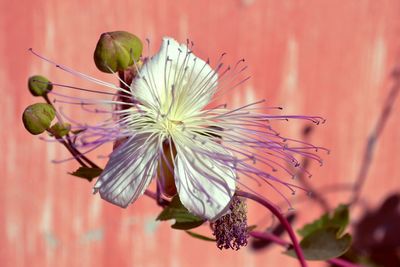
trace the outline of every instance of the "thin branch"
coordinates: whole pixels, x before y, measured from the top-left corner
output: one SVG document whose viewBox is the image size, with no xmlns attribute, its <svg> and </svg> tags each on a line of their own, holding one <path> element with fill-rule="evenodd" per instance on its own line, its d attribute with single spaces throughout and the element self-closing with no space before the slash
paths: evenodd
<svg viewBox="0 0 400 267">
<path fill-rule="evenodd" d="M 73 144 L 70 137 L 69 133 L 65 136 L 66 142 L 63 137 L 56 136 L 58 141 L 63 144 L 78 162 L 82 167 L 88 167 L 87 163 L 88 164 L 93 168 L 101 168 L 93 162 L 79 151 Z M 52 106 L 54 108 L 57 119 L 61 125 L 63 122 L 61 117 L 59 114 L 53 104 L 50 100 L 47 94 L 46 93 L 43 97 L 47 103 L 48 104 Z"/>
<path fill-rule="evenodd" d="M 77 162 L 83 167 L 88 167 L 88 165 L 82 161 L 80 155 L 70 146 L 69 146 L 67 142 L 65 142 L 62 138 L 61 140 L 57 138 L 58 142 L 59 142 L 64 145 L 67 149 L 72 155 Z"/>
<path fill-rule="evenodd" d="M 398 95 L 400 90 L 400 67 L 396 67 L 392 74 L 394 81 L 390 91 L 386 98 L 385 103 L 382 110 L 378 120 L 375 126 L 370 134 L 368 138 L 361 166 L 355 183 L 353 189 L 354 189 L 354 193 L 352 197 L 351 203 L 357 202 L 360 196 L 362 188 L 366 180 L 367 176 L 373 157 L 376 144 L 384 129 L 391 114 L 393 106 Z"/>
</svg>

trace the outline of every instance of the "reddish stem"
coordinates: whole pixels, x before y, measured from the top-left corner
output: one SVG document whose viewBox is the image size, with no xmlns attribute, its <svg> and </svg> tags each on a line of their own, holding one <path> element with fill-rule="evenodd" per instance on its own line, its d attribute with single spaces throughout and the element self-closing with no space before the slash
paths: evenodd
<svg viewBox="0 0 400 267">
<path fill-rule="evenodd" d="M 234 193 L 238 196 L 239 196 L 251 199 L 259 203 L 264 206 L 268 209 L 275 215 L 286 230 L 288 233 L 291 240 L 293 244 L 293 247 L 296 253 L 299 260 L 300 264 L 302 267 L 306 267 L 307 265 L 303 253 L 297 240 L 297 238 L 290 224 L 287 220 L 277 208 L 271 203 L 265 199 L 253 194 L 246 192 L 238 190 Z"/>
<path fill-rule="evenodd" d="M 263 239 L 269 241 L 271 241 L 277 244 L 286 248 L 288 248 L 291 244 L 288 242 L 271 233 L 265 232 L 252 231 L 248 234 L 254 238 Z M 336 259 L 333 259 L 327 260 L 328 263 L 343 267 L 364 267 L 364 266 L 352 263 L 342 259 L 334 258 Z M 240 195 L 244 197 L 250 198 L 258 202 L 259 197 L 255 196 L 256 198 L 255 200 L 254 198 L 247 196 L 249 195 L 254 196 L 254 195 L 240 191 L 235 191 L 238 196 Z M 145 190 L 144 194 L 153 199 L 157 201 L 157 194 L 149 190 Z M 284 216 L 282 216 L 289 225 L 290 229 L 292 229 Z M 275 208 L 273 205 L 266 201 L 267 204 L 270 205 Z M 293 244 L 297 243 L 292 240 Z M 245 193 L 245 195 L 244 195 L 240 193 Z M 264 203 L 259 203 L 264 205 L 265 207 Z M 280 214 L 278 210 L 276 211 Z M 292 232 L 293 234 L 293 229 Z"/>
</svg>

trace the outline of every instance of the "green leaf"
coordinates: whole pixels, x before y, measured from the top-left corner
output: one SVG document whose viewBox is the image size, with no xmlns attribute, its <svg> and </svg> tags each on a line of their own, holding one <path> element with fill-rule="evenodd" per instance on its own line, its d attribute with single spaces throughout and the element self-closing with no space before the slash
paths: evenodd
<svg viewBox="0 0 400 267">
<path fill-rule="evenodd" d="M 332 214 L 328 213 L 324 214 L 318 219 L 311 223 L 306 225 L 297 232 L 304 238 L 300 243 L 300 247 L 302 248 L 304 255 L 307 260 L 325 260 L 341 256 L 350 248 L 352 237 L 348 234 L 343 235 L 343 234 L 349 222 L 349 213 L 347 205 L 339 205 L 333 212 Z M 289 255 L 297 257 L 292 247 L 285 253 Z"/>
<path fill-rule="evenodd" d="M 352 239 L 350 235 L 348 234 L 343 235 L 341 238 L 337 238 L 337 234 L 340 228 L 331 227 L 327 228 L 319 229 L 313 232 L 306 237 L 300 242 L 300 246 L 304 254 L 306 260 L 317 260 L 323 261 L 341 256 L 350 248 Z M 297 257 L 297 256 L 293 248 L 292 248 L 284 253 L 293 257 Z"/>
<path fill-rule="evenodd" d="M 200 226 L 204 223 L 204 220 L 195 221 L 185 222 L 179 222 L 177 219 L 176 222 L 172 225 L 170 226 L 174 229 L 181 230 L 186 230 L 196 228 Z"/>
<path fill-rule="evenodd" d="M 217 240 L 214 238 L 208 237 L 191 231 L 185 231 L 186 233 L 195 238 L 206 241 L 211 241 L 215 242 Z"/>
<path fill-rule="evenodd" d="M 327 213 L 320 217 L 320 218 L 309 224 L 307 224 L 297 231 L 300 236 L 305 237 L 311 234 L 315 231 L 324 227 L 325 224 L 326 226 L 329 220 L 329 215 Z"/>
<path fill-rule="evenodd" d="M 83 167 L 79 167 L 75 172 L 72 173 L 68 173 L 74 176 L 86 179 L 90 182 L 96 177 L 100 176 L 100 175 L 103 170 L 100 168 Z"/>
<path fill-rule="evenodd" d="M 165 207 L 163 211 L 159 214 L 156 220 L 160 220 L 163 221 L 168 220 L 175 219 L 175 223 L 171 227 L 175 229 L 186 230 L 194 228 L 199 226 L 204 223 L 205 220 L 197 216 L 190 213 L 182 204 L 177 194 L 171 201 L 169 205 Z"/>
<path fill-rule="evenodd" d="M 339 228 L 337 233 L 337 237 L 340 237 L 344 232 L 349 222 L 349 214 L 348 205 L 340 204 L 335 210 L 332 218 L 330 222 L 329 226 L 334 226 Z"/>
<path fill-rule="evenodd" d="M 328 212 L 320 217 L 320 218 L 309 224 L 307 224 L 301 229 L 297 231 L 302 237 L 306 237 L 316 231 L 325 228 L 329 227 L 338 228 L 337 237 L 340 237 L 344 232 L 349 222 L 349 215 L 348 206 L 341 204 L 334 211 L 331 217 Z"/>
</svg>

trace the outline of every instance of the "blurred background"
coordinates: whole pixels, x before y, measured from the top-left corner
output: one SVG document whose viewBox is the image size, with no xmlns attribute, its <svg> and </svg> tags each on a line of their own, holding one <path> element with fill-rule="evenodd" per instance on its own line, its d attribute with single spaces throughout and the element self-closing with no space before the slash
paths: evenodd
<svg viewBox="0 0 400 267">
<path fill-rule="evenodd" d="M 183 43 L 188 38 L 194 41 L 196 55 L 216 61 L 221 53 L 226 52 L 228 64 L 245 57 L 252 78 L 224 99 L 232 106 L 239 106 L 264 97 L 271 106 L 284 106 L 283 114 L 321 115 L 327 122 L 305 132 L 306 123 L 300 121 L 282 122 L 277 125 L 283 134 L 329 148 L 330 154 L 320 153 L 325 165 L 310 164 L 309 171 L 314 175 L 306 182 L 334 208 L 338 203 L 348 203 L 354 192 L 352 186 L 361 180 L 360 202 L 351 212 L 351 223 L 358 250 L 369 256 L 378 251 L 378 256 L 394 264 L 400 259 L 399 231 L 400 213 L 399 196 L 400 102 L 396 100 L 398 81 L 395 70 L 400 66 L 400 0 L 366 1 L 291 0 L 167 1 L 109 1 L 105 0 L 57 1 L 12 1 L 0 0 L 0 17 L 0 151 L 0 266 L 273 266 L 298 266 L 298 262 L 282 254 L 283 248 L 275 246 L 255 252 L 250 247 L 235 251 L 221 251 L 212 243 L 193 239 L 183 232 L 170 229 L 169 222 L 158 223 L 154 220 L 160 210 L 150 198 L 143 197 L 126 209 L 120 209 L 91 194 L 92 183 L 66 174 L 77 167 L 77 163 L 52 164 L 51 160 L 69 157 L 66 150 L 57 144 L 48 144 L 27 133 L 21 122 L 21 115 L 26 106 L 36 101 L 27 90 L 27 77 L 40 73 L 53 81 L 78 86 L 96 86 L 59 70 L 28 52 L 30 47 L 49 58 L 100 79 L 115 82 L 115 77 L 100 73 L 93 63 L 92 55 L 99 35 L 106 31 L 124 30 L 150 40 L 150 48 L 145 50 L 145 54 L 156 52 L 163 36 L 171 36 Z M 324 206 L 300 192 L 294 196 L 289 195 L 296 214 L 295 229 L 320 216 L 324 211 Z M 260 225 L 261 229 L 277 225 L 269 214 L 257 206 L 249 205 L 249 221 Z M 65 112 L 78 119 L 87 119 L 89 114 L 66 105 Z M 271 190 L 265 189 L 264 195 L 279 204 L 283 201 Z M 377 259 L 378 266 L 392 266 Z M 106 146 L 100 153 L 106 154 L 111 148 Z M 202 232 L 211 235 L 206 227 Z M 310 266 L 324 266 L 322 262 Z M 388 112 L 381 115 L 385 107 Z"/>
</svg>

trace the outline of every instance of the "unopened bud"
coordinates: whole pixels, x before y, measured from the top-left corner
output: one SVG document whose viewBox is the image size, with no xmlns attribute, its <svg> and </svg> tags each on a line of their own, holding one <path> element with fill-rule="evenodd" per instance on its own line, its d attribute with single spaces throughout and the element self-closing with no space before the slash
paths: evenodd
<svg viewBox="0 0 400 267">
<path fill-rule="evenodd" d="M 70 132 L 71 126 L 71 124 L 67 123 L 61 123 L 57 122 L 51 127 L 49 131 L 55 136 L 59 138 L 60 137 L 62 137 L 66 135 Z"/>
<path fill-rule="evenodd" d="M 111 73 L 124 70 L 128 67 L 134 64 L 134 61 L 138 61 L 141 55 L 142 51 L 142 43 L 140 39 L 136 36 L 128 32 L 122 31 L 116 31 L 114 32 L 108 32 L 101 35 L 96 47 L 94 54 L 94 60 L 97 67 L 101 72 Z"/>
<path fill-rule="evenodd" d="M 43 96 L 47 94 L 48 92 L 52 90 L 53 86 L 50 81 L 46 78 L 42 76 L 38 75 L 36 75 L 31 77 L 30 77 L 28 81 L 28 87 L 30 91 L 33 96 Z"/>
<path fill-rule="evenodd" d="M 31 134 L 36 135 L 40 134 L 47 130 L 50 126 L 55 116 L 55 109 L 50 104 L 42 103 L 37 103 L 27 107 L 24 112 L 22 117 L 23 123 L 25 127 Z"/>
</svg>

